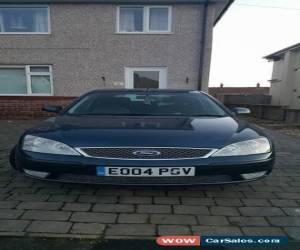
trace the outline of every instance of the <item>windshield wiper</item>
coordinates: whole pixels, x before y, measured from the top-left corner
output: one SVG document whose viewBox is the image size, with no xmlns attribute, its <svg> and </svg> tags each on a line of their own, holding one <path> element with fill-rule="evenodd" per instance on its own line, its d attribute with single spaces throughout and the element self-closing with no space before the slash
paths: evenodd
<svg viewBox="0 0 300 250">
<path fill-rule="evenodd" d="M 124 113 L 116 114 L 96 114 L 90 113 L 92 114 L 74 114 L 72 115 L 83 116 L 156 116 L 158 115 L 151 114 L 135 113 L 130 113 L 128 114 Z"/>
<path fill-rule="evenodd" d="M 227 115 L 212 114 L 199 114 L 201 115 L 196 115 L 196 117 L 227 117 Z"/>
</svg>

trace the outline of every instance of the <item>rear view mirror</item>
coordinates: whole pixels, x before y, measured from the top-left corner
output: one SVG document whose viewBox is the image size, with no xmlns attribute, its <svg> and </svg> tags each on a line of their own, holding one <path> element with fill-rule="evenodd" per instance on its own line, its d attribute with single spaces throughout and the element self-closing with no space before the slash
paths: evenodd
<svg viewBox="0 0 300 250">
<path fill-rule="evenodd" d="M 236 107 L 229 109 L 235 114 L 240 115 L 245 114 L 249 114 L 251 113 L 250 109 L 242 107 Z"/>
<path fill-rule="evenodd" d="M 59 113 L 62 109 L 62 108 L 61 106 L 57 106 L 45 105 L 42 109 L 43 111 L 55 113 Z"/>
</svg>

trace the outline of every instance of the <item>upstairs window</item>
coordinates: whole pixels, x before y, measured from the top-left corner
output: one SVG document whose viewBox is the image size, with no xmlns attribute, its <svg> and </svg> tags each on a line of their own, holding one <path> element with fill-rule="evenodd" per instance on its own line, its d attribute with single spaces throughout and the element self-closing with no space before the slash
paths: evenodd
<svg viewBox="0 0 300 250">
<path fill-rule="evenodd" d="M 30 33 L 50 33 L 49 14 L 49 7 L 0 7 L 0 33 L 13 33 L 17 34 Z"/>
<path fill-rule="evenodd" d="M 143 32 L 143 27 L 144 19 L 143 15 L 144 15 L 142 7 L 121 7 L 120 10 L 120 31 L 123 32 Z"/>
<path fill-rule="evenodd" d="M 169 31 L 169 8 L 161 7 L 150 7 L 149 10 L 149 30 L 151 31 L 162 32 L 166 31 L 165 32 Z"/>
<path fill-rule="evenodd" d="M 171 33 L 171 7 L 167 6 L 120 6 L 118 9 L 118 27 L 117 32 L 122 33 Z"/>
</svg>

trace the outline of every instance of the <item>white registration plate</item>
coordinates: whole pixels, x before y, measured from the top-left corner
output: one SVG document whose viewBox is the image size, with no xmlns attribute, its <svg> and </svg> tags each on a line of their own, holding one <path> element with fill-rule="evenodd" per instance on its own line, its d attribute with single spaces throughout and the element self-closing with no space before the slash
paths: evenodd
<svg viewBox="0 0 300 250">
<path fill-rule="evenodd" d="M 189 176 L 195 176 L 195 167 L 148 167 L 150 168 L 144 167 L 104 167 L 100 166 L 98 167 L 97 168 L 97 174 L 98 176 L 123 177 L 168 177 Z"/>
</svg>

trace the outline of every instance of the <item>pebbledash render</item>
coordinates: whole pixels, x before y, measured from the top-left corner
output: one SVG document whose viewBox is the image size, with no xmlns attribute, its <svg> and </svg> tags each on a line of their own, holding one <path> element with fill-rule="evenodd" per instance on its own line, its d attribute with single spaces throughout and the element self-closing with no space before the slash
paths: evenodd
<svg viewBox="0 0 300 250">
<path fill-rule="evenodd" d="M 94 89 L 115 88 L 146 88 L 199 89 L 207 92 L 212 44 L 213 27 L 220 19 L 233 1 L 229 0 L 152 0 L 145 1 L 129 0 L 123 1 L 105 0 L 55 0 L 51 1 L 43 0 L 4 1 L 0 0 L 0 118 L 29 118 L 43 116 L 40 110 L 43 104 L 56 104 L 64 106 L 76 97 Z"/>
</svg>

